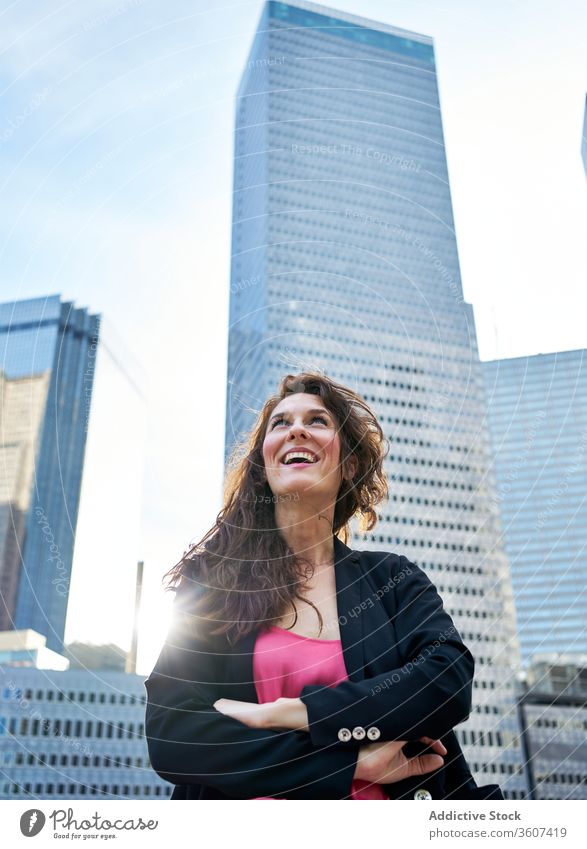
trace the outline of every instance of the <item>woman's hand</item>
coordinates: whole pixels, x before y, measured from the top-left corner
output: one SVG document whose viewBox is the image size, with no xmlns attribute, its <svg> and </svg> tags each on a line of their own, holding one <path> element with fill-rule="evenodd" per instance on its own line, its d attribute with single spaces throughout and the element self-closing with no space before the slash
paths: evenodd
<svg viewBox="0 0 587 849">
<path fill-rule="evenodd" d="M 250 727 L 274 730 L 299 730 L 308 731 L 308 720 L 306 707 L 300 699 L 282 697 L 273 702 L 267 702 L 262 704 L 228 699 L 219 699 L 212 705 L 215 709 L 242 722 Z"/>
<path fill-rule="evenodd" d="M 447 751 L 443 744 L 438 740 L 433 740 L 428 737 L 421 737 L 420 741 L 430 745 L 434 753 L 421 755 L 409 758 L 402 752 L 407 741 L 390 741 L 368 744 L 360 747 L 354 778 L 381 784 L 394 783 L 414 775 L 422 775 L 430 772 L 442 766 L 444 762 L 442 755 L 446 755 Z"/>
</svg>

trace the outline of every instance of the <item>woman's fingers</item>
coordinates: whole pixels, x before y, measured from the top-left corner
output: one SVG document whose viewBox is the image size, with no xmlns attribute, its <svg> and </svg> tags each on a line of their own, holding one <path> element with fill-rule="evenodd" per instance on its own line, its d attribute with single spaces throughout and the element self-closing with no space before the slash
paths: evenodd
<svg viewBox="0 0 587 849">
<path fill-rule="evenodd" d="M 446 754 L 447 750 L 440 740 L 435 740 L 428 737 L 421 737 L 420 742 L 426 743 L 434 750 L 435 754 L 424 754 L 409 758 L 408 762 L 410 775 L 422 775 L 438 769 L 444 765 L 444 758 L 441 756 Z"/>
<path fill-rule="evenodd" d="M 444 766 L 444 760 L 439 754 L 431 754 L 429 755 L 423 755 L 410 759 L 410 775 L 416 775 L 425 774 Z"/>
<path fill-rule="evenodd" d="M 383 775 L 378 778 L 372 780 L 378 780 L 382 783 L 392 783 L 409 777 L 428 774 L 444 765 L 444 760 L 439 754 L 430 754 L 417 756 L 399 761 L 395 758 L 388 763 Z"/>
<path fill-rule="evenodd" d="M 439 740 L 435 740 L 431 738 L 427 737 L 421 737 L 420 741 L 431 745 L 434 751 L 442 755 L 447 753 L 447 750 L 443 743 Z"/>
<path fill-rule="evenodd" d="M 427 737 L 423 737 L 418 740 L 428 746 L 433 752 L 409 757 L 404 751 L 407 741 L 390 741 L 379 743 L 367 744 L 360 749 L 359 765 L 356 778 L 365 778 L 371 782 L 386 783 L 392 783 L 411 776 L 424 775 L 438 769 L 444 765 L 444 756 L 447 752 L 446 748 L 441 741 Z"/>
</svg>

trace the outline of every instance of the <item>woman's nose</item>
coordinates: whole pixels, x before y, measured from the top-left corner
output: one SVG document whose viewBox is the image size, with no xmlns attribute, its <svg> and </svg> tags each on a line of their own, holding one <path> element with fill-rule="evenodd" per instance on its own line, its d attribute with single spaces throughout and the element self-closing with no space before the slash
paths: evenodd
<svg viewBox="0 0 587 849">
<path fill-rule="evenodd" d="M 300 423 L 295 423 L 291 426 L 289 437 L 293 436 L 295 439 L 299 435 L 307 436 L 303 423 L 299 422 Z"/>
</svg>

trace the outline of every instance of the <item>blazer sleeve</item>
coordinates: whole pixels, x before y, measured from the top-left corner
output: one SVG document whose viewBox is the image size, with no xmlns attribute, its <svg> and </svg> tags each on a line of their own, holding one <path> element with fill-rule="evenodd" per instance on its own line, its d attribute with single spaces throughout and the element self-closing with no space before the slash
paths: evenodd
<svg viewBox="0 0 587 849">
<path fill-rule="evenodd" d="M 216 788 L 229 798 L 240 799 L 268 796 L 294 799 L 345 798 L 349 795 L 358 756 L 358 752 L 330 745 L 316 747 L 306 732 L 253 729 L 243 723 L 216 710 L 212 704 L 224 695 L 221 691 L 223 651 L 190 635 L 175 620 L 153 671 L 145 682 L 147 693 L 145 731 L 151 765 L 160 777 L 175 784 L 201 784 Z"/>
<path fill-rule="evenodd" d="M 392 579 L 401 577 L 388 595 L 396 597 L 395 613 L 390 617 L 395 630 L 396 644 L 403 666 L 358 682 L 345 681 L 332 688 L 310 685 L 303 687 L 300 696 L 308 711 L 310 737 L 315 745 L 324 745 L 337 741 L 339 730 L 361 727 L 368 731 L 371 726 L 379 730 L 378 740 L 416 740 L 423 736 L 439 739 L 457 724 L 467 719 L 471 709 L 474 660 L 469 650 L 463 643 L 434 586 L 423 570 L 402 556 L 390 555 L 387 562 L 391 565 Z M 339 744 L 344 748 L 358 745 L 353 737 Z"/>
</svg>

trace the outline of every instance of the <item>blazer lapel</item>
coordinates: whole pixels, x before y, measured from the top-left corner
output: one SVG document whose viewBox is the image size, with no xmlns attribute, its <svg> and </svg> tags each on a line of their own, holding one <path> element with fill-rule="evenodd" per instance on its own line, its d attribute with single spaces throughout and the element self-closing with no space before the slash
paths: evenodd
<svg viewBox="0 0 587 849">
<path fill-rule="evenodd" d="M 362 626 L 363 613 L 361 609 L 362 595 L 362 587 L 360 561 L 360 552 L 353 551 L 334 535 L 334 557 L 337 606 L 344 661 L 349 680 L 358 681 L 364 679 L 363 627 Z M 226 658 L 227 668 L 226 680 L 224 685 L 227 689 L 226 697 L 251 702 L 258 702 L 253 672 L 253 659 L 255 643 L 259 630 L 248 634 L 234 646 Z"/>
<path fill-rule="evenodd" d="M 354 681 L 364 680 L 363 628 L 362 591 L 362 586 L 360 562 L 360 553 L 352 550 L 334 535 L 335 574 L 337 597 L 337 605 L 343 654 L 349 680 Z"/>
</svg>

